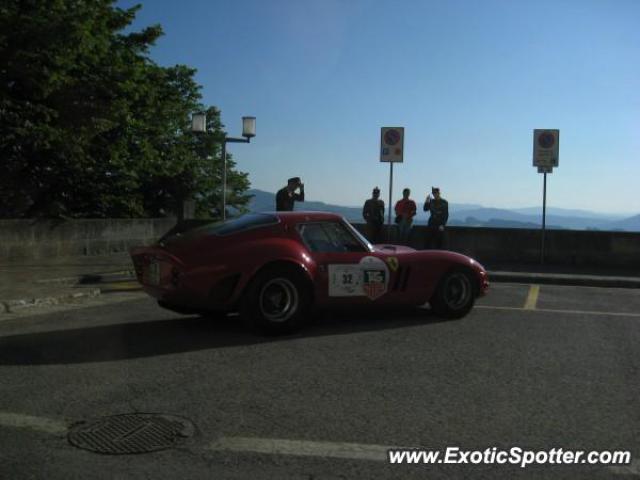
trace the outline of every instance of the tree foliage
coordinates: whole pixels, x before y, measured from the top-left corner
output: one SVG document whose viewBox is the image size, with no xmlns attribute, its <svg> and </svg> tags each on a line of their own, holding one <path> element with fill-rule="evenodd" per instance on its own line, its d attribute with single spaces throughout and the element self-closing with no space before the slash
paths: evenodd
<svg viewBox="0 0 640 480">
<path fill-rule="evenodd" d="M 201 103 L 200 87 L 194 80 L 195 70 L 186 66 L 160 67 L 149 58 L 149 49 L 162 34 L 160 25 L 151 26 L 137 32 L 123 33 L 134 19 L 139 6 L 125 10 L 115 7 L 113 0 L 1 0 L 0 10 L 0 217 L 112 217 L 155 216 L 177 211 L 185 199 L 196 199 L 199 215 L 219 214 L 221 187 L 220 139 L 223 134 L 219 111 L 213 107 L 207 108 L 210 133 L 203 135 L 190 132 L 190 114 L 205 108 Z M 235 171 L 235 163 L 228 160 L 228 204 L 240 210 L 249 199 L 244 193 L 250 187 L 247 174 Z"/>
</svg>

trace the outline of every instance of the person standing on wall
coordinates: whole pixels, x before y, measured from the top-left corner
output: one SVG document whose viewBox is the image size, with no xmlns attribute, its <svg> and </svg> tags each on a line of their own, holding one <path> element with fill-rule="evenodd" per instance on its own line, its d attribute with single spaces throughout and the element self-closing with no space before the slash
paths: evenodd
<svg viewBox="0 0 640 480">
<path fill-rule="evenodd" d="M 276 211 L 294 211 L 294 201 L 304 202 L 304 185 L 299 177 L 293 177 L 288 179 L 287 185 L 278 191 L 276 195 Z M 299 193 L 295 193 L 297 189 L 299 189 Z"/>
<path fill-rule="evenodd" d="M 362 215 L 366 223 L 366 236 L 372 243 L 376 243 L 379 240 L 382 227 L 384 223 L 384 216 L 385 208 L 384 201 L 380 199 L 380 188 L 374 187 L 372 194 L 372 198 L 366 200 L 364 204 Z"/>
<path fill-rule="evenodd" d="M 448 208 L 448 203 L 445 199 L 441 198 L 440 189 L 436 187 L 432 187 L 432 192 L 427 197 L 422 210 L 430 212 L 430 217 L 428 221 L 425 249 L 443 249 L 444 230 L 449 217 Z"/>
<path fill-rule="evenodd" d="M 395 206 L 396 222 L 399 228 L 399 241 L 407 244 L 411 230 L 413 218 L 416 214 L 417 207 L 414 201 L 409 198 L 410 194 L 410 189 L 406 187 L 403 191 L 403 198 L 397 202 Z"/>
</svg>

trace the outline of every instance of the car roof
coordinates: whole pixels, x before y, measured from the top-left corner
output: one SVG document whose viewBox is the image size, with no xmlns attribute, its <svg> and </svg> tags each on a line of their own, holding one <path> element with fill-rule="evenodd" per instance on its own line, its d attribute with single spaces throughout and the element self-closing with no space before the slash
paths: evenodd
<svg viewBox="0 0 640 480">
<path fill-rule="evenodd" d="M 341 215 L 329 212 L 307 211 L 301 211 L 283 212 L 260 212 L 262 213 L 266 213 L 277 216 L 283 223 L 289 223 L 294 224 L 303 222 L 326 221 L 339 221 L 343 219 Z"/>
</svg>

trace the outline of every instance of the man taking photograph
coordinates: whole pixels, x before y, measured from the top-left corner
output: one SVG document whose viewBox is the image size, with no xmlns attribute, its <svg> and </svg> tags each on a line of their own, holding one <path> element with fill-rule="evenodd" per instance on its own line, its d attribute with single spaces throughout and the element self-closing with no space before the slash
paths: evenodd
<svg viewBox="0 0 640 480">
<path fill-rule="evenodd" d="M 288 179 L 287 185 L 278 191 L 276 195 L 276 211 L 294 211 L 294 201 L 304 202 L 304 185 L 299 177 L 293 177 Z M 299 189 L 299 194 L 294 192 Z"/>
</svg>

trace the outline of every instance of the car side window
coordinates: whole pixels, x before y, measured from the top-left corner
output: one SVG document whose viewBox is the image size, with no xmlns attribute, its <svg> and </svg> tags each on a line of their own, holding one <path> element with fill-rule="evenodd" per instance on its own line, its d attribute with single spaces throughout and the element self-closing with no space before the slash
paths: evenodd
<svg viewBox="0 0 640 480">
<path fill-rule="evenodd" d="M 323 253 L 332 252 L 365 252 L 367 251 L 349 231 L 341 224 L 337 222 L 319 222 L 317 223 L 302 224 L 298 226 L 298 230 L 303 240 L 310 251 Z"/>
</svg>

